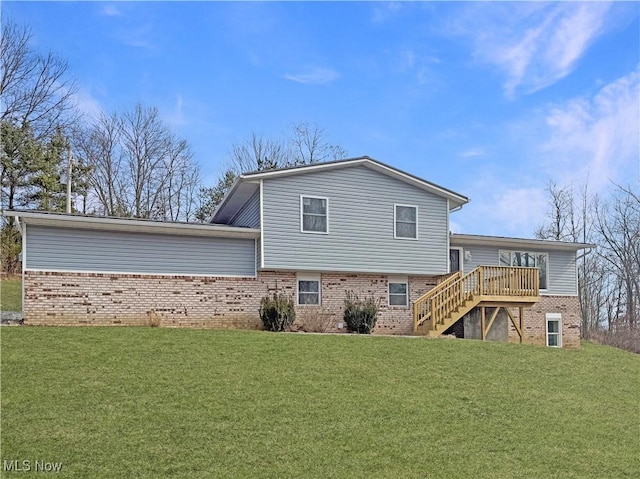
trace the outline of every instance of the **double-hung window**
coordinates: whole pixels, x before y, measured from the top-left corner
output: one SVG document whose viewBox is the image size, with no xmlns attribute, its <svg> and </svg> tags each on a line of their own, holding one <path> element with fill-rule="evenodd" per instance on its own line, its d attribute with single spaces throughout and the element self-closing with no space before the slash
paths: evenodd
<svg viewBox="0 0 640 479">
<path fill-rule="evenodd" d="M 552 347 L 562 347 L 562 322 L 560 313 L 546 313 L 546 342 L 547 346 Z"/>
<path fill-rule="evenodd" d="M 541 290 L 546 290 L 548 286 L 548 254 L 524 251 L 500 251 L 500 266 L 510 266 L 531 267 L 535 267 L 539 269 L 539 286 Z"/>
<path fill-rule="evenodd" d="M 328 198 L 321 197 L 307 196 L 302 195 L 301 198 L 301 206 L 300 210 L 301 222 L 301 232 L 322 233 L 328 233 Z"/>
<path fill-rule="evenodd" d="M 389 306 L 402 306 L 406 307 L 409 305 L 408 290 L 408 282 L 406 278 L 396 278 L 390 277 L 388 281 L 388 302 Z"/>
<path fill-rule="evenodd" d="M 299 274 L 297 277 L 297 301 L 298 305 L 321 305 L 321 286 L 320 275 L 303 275 Z"/>
<path fill-rule="evenodd" d="M 394 204 L 394 238 L 413 239 L 418 239 L 417 206 Z"/>
</svg>

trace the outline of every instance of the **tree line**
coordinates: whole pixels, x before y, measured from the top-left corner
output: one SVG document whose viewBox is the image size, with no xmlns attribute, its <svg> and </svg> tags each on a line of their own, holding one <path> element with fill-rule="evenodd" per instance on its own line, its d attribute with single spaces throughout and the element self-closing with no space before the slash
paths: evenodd
<svg viewBox="0 0 640 479">
<path fill-rule="evenodd" d="M 577 264 L 578 288 L 581 310 L 581 329 L 583 337 L 588 337 L 602 330 L 627 332 L 638 328 L 640 324 L 640 191 L 632 186 L 612 185 L 607 195 L 591 193 L 587 182 L 576 190 L 572 185 L 560 185 L 552 181 L 547 186 L 548 209 L 546 221 L 535 233 L 538 238 L 596 244 L 596 248 L 578 255 Z"/>
<path fill-rule="evenodd" d="M 77 86 L 67 62 L 52 52 L 43 53 L 30 46 L 31 33 L 28 27 L 4 20 L 0 37 L 0 99 L 0 138 L 2 209 L 31 209 L 44 211 L 65 212 L 67 204 L 67 181 L 71 183 L 72 211 L 87 214 L 128 217 L 170 221 L 207 222 L 238 175 L 245 172 L 345 158 L 346 154 L 343 148 L 330 143 L 324 130 L 313 123 L 298 123 L 281 139 L 272 139 L 254 133 L 247 141 L 233 145 L 222 174 L 214 187 L 203 186 L 200 168 L 186 140 L 175 134 L 161 118 L 158 108 L 138 103 L 120 111 L 102 112 L 95 118 L 88 118 L 79 111 L 74 101 Z M 2 218 L 2 266 L 4 271 L 16 271 L 21 237 L 11 222 Z"/>
</svg>

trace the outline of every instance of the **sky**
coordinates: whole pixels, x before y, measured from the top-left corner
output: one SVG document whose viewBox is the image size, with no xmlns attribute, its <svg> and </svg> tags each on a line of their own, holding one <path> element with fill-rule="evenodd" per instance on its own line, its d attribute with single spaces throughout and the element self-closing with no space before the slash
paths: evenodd
<svg viewBox="0 0 640 479">
<path fill-rule="evenodd" d="M 640 187 L 640 2 L 402 2 L 394 3 L 372 2 L 0 2 L 2 18 L 31 27 L 33 48 L 50 51 L 67 60 L 79 88 L 74 99 L 88 122 L 100 112 L 129 110 L 136 102 L 158 107 L 163 121 L 190 144 L 206 185 L 212 186 L 227 164 L 232 144 L 244 142 L 254 133 L 270 138 L 284 138 L 294 123 L 311 122 L 323 128 L 333 144 L 341 145 L 351 157 L 368 156 L 469 197 L 471 202 L 450 217 L 453 232 L 530 238 L 546 217 L 545 187 L 552 181 L 579 189 L 586 181 L 594 194 L 609 191 L 614 183 Z"/>
</svg>

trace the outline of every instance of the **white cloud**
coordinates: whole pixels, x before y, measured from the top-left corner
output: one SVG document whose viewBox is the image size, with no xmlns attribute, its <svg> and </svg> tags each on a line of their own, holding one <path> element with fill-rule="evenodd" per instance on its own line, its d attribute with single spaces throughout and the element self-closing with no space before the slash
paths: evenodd
<svg viewBox="0 0 640 479">
<path fill-rule="evenodd" d="M 188 122 L 184 112 L 184 100 L 182 95 L 178 94 L 172 107 L 170 107 L 170 111 L 166 114 L 163 114 L 163 119 L 170 125 L 174 127 L 181 127 L 189 123 Z"/>
<path fill-rule="evenodd" d="M 492 4 L 473 5 L 449 25 L 449 32 L 470 38 L 473 44 L 474 56 L 481 62 L 494 65 L 505 74 L 506 78 L 503 85 L 505 93 L 509 97 L 521 92 L 530 93 L 540 90 L 562 79 L 573 71 L 592 43 L 610 27 L 607 21 L 607 15 L 611 7 L 611 3 L 599 2 L 576 3 L 572 2 L 542 3 L 518 2 L 498 5 Z"/>
<path fill-rule="evenodd" d="M 456 216 L 455 232 L 501 236 L 532 237 L 536 228 L 545 221 L 546 201 L 544 186 L 517 186 L 519 181 L 513 180 L 510 184 L 508 179 L 493 179 L 485 178 L 469 188 L 468 192 L 471 196 L 471 202 L 462 209 Z M 524 179 L 523 183 L 530 183 L 529 179 Z"/>
<path fill-rule="evenodd" d="M 459 156 L 464 159 L 475 158 L 483 157 L 487 155 L 487 153 L 483 148 L 479 148 L 475 147 L 477 148 L 471 148 L 462 152 Z"/>
<path fill-rule="evenodd" d="M 567 183 L 572 181 L 583 182 L 588 178 L 591 186 L 597 190 L 607 187 L 611 181 L 626 182 L 634 178 L 639 179 L 640 137 L 640 67 L 627 75 L 604 86 L 594 96 L 576 98 L 564 104 L 551 107 L 544 117 L 548 138 L 540 147 L 548 171 L 553 174 L 554 179 Z"/>
<path fill-rule="evenodd" d="M 103 5 L 101 10 L 101 14 L 107 16 L 118 16 L 122 15 L 122 13 L 118 7 L 113 4 L 107 4 Z"/>
<path fill-rule="evenodd" d="M 77 109 L 84 117 L 93 120 L 97 119 L 103 110 L 99 101 L 85 88 L 79 88 L 72 96 Z"/>
<path fill-rule="evenodd" d="M 305 69 L 299 73 L 293 74 L 285 74 L 283 78 L 296 82 L 306 84 L 326 84 L 331 82 L 340 77 L 340 74 L 334 70 L 325 68 L 315 67 L 311 67 L 306 69 Z"/>
<path fill-rule="evenodd" d="M 397 14 L 400 10 L 402 8 L 402 4 L 398 2 L 380 2 L 375 4 L 375 7 L 373 8 L 372 21 L 374 23 L 382 23 L 386 21 Z"/>
</svg>

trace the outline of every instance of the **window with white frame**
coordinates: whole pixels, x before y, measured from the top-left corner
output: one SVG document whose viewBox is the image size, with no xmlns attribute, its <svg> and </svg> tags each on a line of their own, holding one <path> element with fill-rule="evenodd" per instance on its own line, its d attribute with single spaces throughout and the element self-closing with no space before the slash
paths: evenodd
<svg viewBox="0 0 640 479">
<path fill-rule="evenodd" d="M 300 213 L 301 217 L 301 232 L 324 233 L 328 233 L 328 198 L 308 196 L 301 196 L 301 209 Z"/>
<path fill-rule="evenodd" d="M 548 254 L 524 251 L 500 251 L 500 266 L 510 266 L 535 267 L 539 269 L 539 286 L 541 290 L 546 290 L 548 286 Z"/>
<path fill-rule="evenodd" d="M 562 347 L 562 319 L 560 313 L 546 313 L 546 342 L 547 346 L 552 347 Z"/>
<path fill-rule="evenodd" d="M 390 277 L 388 281 L 388 302 L 389 306 L 402 306 L 407 307 L 409 303 L 408 299 L 408 280 L 405 278 L 396 278 Z"/>
<path fill-rule="evenodd" d="M 320 275 L 297 275 L 297 305 L 321 305 L 321 286 Z"/>
<path fill-rule="evenodd" d="M 417 233 L 418 229 L 417 218 L 417 206 L 394 204 L 394 238 L 413 239 L 417 239 L 418 237 Z"/>
</svg>

